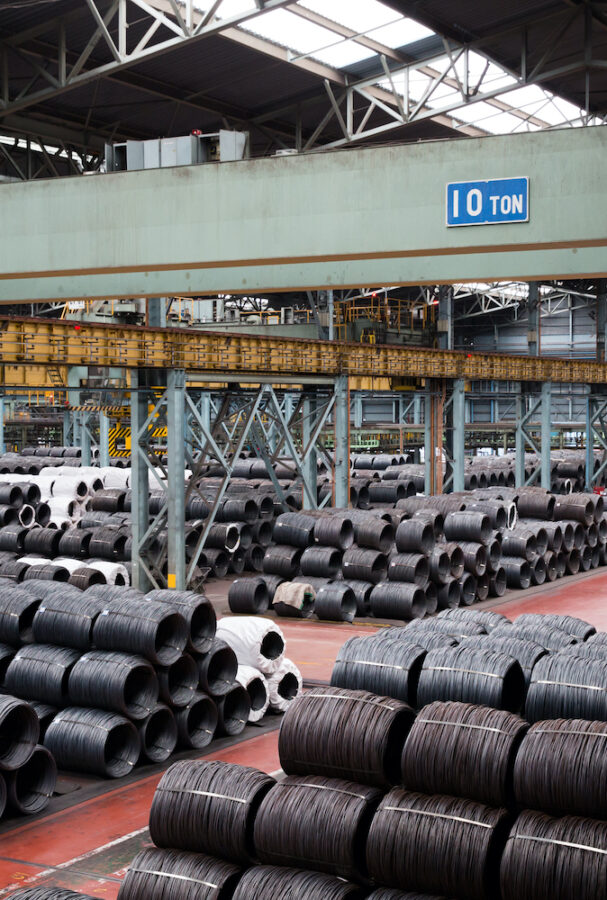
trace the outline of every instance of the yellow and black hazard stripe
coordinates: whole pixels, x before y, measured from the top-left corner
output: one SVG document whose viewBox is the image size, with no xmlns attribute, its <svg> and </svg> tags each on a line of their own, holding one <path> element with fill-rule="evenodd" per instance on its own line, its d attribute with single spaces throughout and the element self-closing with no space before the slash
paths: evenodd
<svg viewBox="0 0 607 900">
<path fill-rule="evenodd" d="M 130 406 L 114 406 L 100 405 L 86 404 L 84 405 L 78 405 L 70 406 L 69 409 L 73 411 L 104 412 L 108 415 L 113 416 L 122 417 L 130 415 Z"/>
<path fill-rule="evenodd" d="M 117 424 L 110 429 L 109 434 L 108 447 L 109 457 L 126 457 L 130 456 L 130 448 L 120 449 L 117 448 L 117 440 L 125 440 L 125 444 L 127 443 L 126 438 L 129 444 L 131 431 L 130 426 L 122 426 Z"/>
</svg>

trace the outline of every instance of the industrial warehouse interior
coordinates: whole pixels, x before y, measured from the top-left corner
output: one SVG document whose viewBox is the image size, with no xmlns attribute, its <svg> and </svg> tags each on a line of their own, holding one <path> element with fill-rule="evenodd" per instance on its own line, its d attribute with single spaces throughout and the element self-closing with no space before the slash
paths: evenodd
<svg viewBox="0 0 607 900">
<path fill-rule="evenodd" d="M 607 900 L 607 1 L 596 0 L 1 0 L 0 13 L 0 900 Z"/>
</svg>

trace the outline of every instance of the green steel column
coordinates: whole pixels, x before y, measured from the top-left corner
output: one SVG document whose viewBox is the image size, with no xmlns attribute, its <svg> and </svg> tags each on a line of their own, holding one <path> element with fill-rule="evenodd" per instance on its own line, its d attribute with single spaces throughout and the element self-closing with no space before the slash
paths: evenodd
<svg viewBox="0 0 607 900">
<path fill-rule="evenodd" d="M 92 458 L 91 449 L 91 435 L 89 427 L 89 419 L 90 413 L 81 410 L 77 415 L 79 421 L 81 456 L 81 461 L 83 466 L 90 466 Z"/>
<path fill-rule="evenodd" d="M 354 392 L 354 426 L 357 430 L 361 428 L 363 423 L 363 394 L 359 391 Z"/>
<path fill-rule="evenodd" d="M 597 286 L 596 319 L 597 323 L 596 348 L 596 355 L 597 361 L 605 362 L 605 351 L 607 335 L 607 279 L 598 279 Z"/>
<path fill-rule="evenodd" d="M 465 379 L 456 379 L 453 384 L 453 399 L 452 406 L 453 428 L 453 491 L 458 492 L 464 491 L 465 473 Z"/>
<path fill-rule="evenodd" d="M 146 300 L 147 306 L 147 323 L 149 327 L 165 328 L 167 324 L 167 300 L 163 297 L 151 297 Z"/>
<path fill-rule="evenodd" d="M 308 447 L 314 428 L 316 420 L 316 410 L 317 406 L 316 397 L 305 393 L 303 400 L 302 440 L 304 450 Z M 316 447 L 312 448 L 302 466 L 304 478 L 310 489 L 313 496 L 317 498 L 317 456 Z M 303 492 L 303 509 L 315 509 L 317 506 L 312 504 L 305 489 Z"/>
<path fill-rule="evenodd" d="M 334 337 L 334 294 L 332 289 L 327 290 L 327 302 L 328 324 L 328 339 L 333 341 Z"/>
<path fill-rule="evenodd" d="M 79 411 L 72 410 L 70 413 L 72 417 L 72 446 L 77 447 L 81 447 L 81 428 L 80 415 Z"/>
<path fill-rule="evenodd" d="M 168 371 L 167 388 L 167 452 L 168 498 L 167 523 L 168 533 L 168 564 L 167 585 L 169 589 L 185 590 L 186 582 L 185 541 L 185 483 L 184 479 L 185 461 L 185 444 L 184 440 L 185 422 L 185 370 L 173 369 Z"/>
<path fill-rule="evenodd" d="M 541 487 L 550 491 L 551 483 L 551 462 L 550 458 L 551 444 L 551 382 L 544 382 L 541 386 L 541 480 Z"/>
<path fill-rule="evenodd" d="M 64 410 L 63 415 L 63 446 L 73 446 L 73 429 L 70 410 Z"/>
<path fill-rule="evenodd" d="M 100 434 L 99 441 L 99 465 L 102 467 L 108 467 L 110 464 L 109 449 L 109 429 L 110 421 L 108 415 L 104 412 L 100 410 L 99 417 L 99 430 Z"/>
<path fill-rule="evenodd" d="M 539 284 L 536 282 L 530 282 L 528 294 L 528 332 L 527 336 L 528 342 L 528 355 L 535 356 L 539 354 L 540 340 L 540 317 Z"/>
<path fill-rule="evenodd" d="M 439 288 L 438 321 L 437 325 L 438 337 L 438 348 L 444 350 L 453 350 L 453 288 L 447 284 Z"/>
<path fill-rule="evenodd" d="M 516 413 L 515 452 L 515 483 L 516 487 L 520 487 L 524 485 L 525 481 L 525 439 L 523 425 L 523 421 L 526 409 L 525 401 L 525 397 L 519 385 L 519 392 L 516 397 L 515 403 Z"/>
<path fill-rule="evenodd" d="M 5 399 L 3 394 L 0 394 L 0 454 L 4 454 L 6 452 L 5 435 L 4 429 L 5 411 Z"/>
<path fill-rule="evenodd" d="M 591 392 L 587 397 L 586 404 L 586 440 L 585 455 L 586 459 L 585 468 L 585 487 L 586 491 L 592 491 L 592 478 L 594 463 L 594 456 L 593 452 L 594 446 L 594 423 L 593 425 L 595 400 Z"/>
<path fill-rule="evenodd" d="M 335 484 L 334 488 L 335 506 L 341 508 L 346 508 L 349 504 L 349 471 L 350 467 L 349 450 L 349 426 L 350 422 L 349 407 L 349 393 L 348 376 L 340 375 L 335 378 L 335 397 L 336 397 L 334 414 L 335 422 Z"/>
<path fill-rule="evenodd" d="M 132 535 L 132 586 L 143 591 L 149 590 L 151 585 L 146 572 L 141 563 L 140 552 L 141 541 L 149 526 L 149 487 L 148 468 L 145 461 L 146 449 L 145 443 L 147 436 L 141 433 L 148 415 L 147 397 L 144 388 L 144 371 L 132 370 L 130 403 L 131 417 L 131 481 L 132 499 L 131 503 Z"/>
</svg>

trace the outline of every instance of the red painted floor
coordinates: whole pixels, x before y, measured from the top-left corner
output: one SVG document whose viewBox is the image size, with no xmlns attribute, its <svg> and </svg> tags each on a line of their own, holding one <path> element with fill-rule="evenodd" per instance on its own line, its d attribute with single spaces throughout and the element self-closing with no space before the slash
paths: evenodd
<svg viewBox="0 0 607 900">
<path fill-rule="evenodd" d="M 153 794 L 160 776 L 156 774 L 121 787 L 120 783 L 108 782 L 107 791 L 102 795 L 76 804 L 31 823 L 18 824 L 14 829 L 0 837 L 0 897 L 7 897 L 23 885 L 52 884 L 111 900 L 115 900 L 126 868 L 137 851 L 149 840 L 146 826 Z M 521 594 L 512 593 L 500 601 L 490 601 L 489 606 L 513 618 L 525 612 L 554 612 L 578 616 L 590 622 L 601 630 L 607 630 L 607 571 L 601 570 Z M 354 635 L 371 634 L 377 626 L 370 622 L 353 625 L 325 623 L 309 620 L 285 623 L 283 619 L 279 623 L 287 639 L 287 654 L 300 667 L 304 680 L 328 680 L 337 652 L 346 639 Z M 268 772 L 278 771 L 277 730 L 247 740 L 207 757 L 253 766 Z M 216 601 L 221 615 L 228 611 L 224 593 L 218 585 Z"/>
</svg>

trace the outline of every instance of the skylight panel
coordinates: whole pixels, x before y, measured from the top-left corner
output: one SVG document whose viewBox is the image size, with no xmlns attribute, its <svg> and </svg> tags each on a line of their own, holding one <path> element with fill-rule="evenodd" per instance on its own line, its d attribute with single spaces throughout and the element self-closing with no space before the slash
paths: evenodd
<svg viewBox="0 0 607 900">
<path fill-rule="evenodd" d="M 397 21 L 381 27 L 373 29 L 369 36 L 375 40 L 393 49 L 399 48 L 433 35 L 431 30 L 409 18 L 402 18 Z"/>
<path fill-rule="evenodd" d="M 376 0 L 300 0 L 300 5 L 349 28 L 358 33 L 365 33 L 370 29 L 386 25 L 400 18 L 397 13 Z"/>
</svg>

